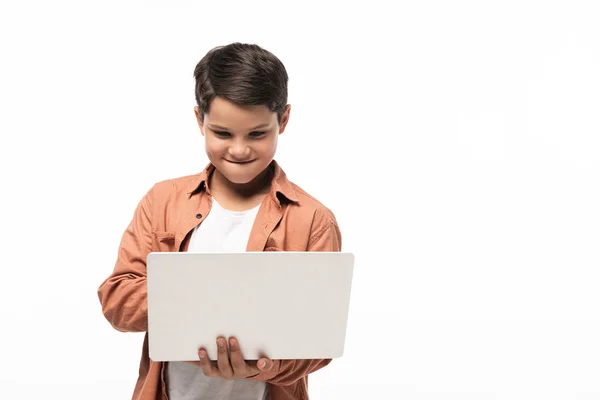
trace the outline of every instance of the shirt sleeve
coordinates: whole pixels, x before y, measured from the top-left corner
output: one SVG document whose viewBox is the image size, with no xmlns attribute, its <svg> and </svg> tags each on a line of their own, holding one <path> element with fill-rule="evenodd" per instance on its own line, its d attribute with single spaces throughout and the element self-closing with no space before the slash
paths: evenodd
<svg viewBox="0 0 600 400">
<path fill-rule="evenodd" d="M 151 252 L 152 244 L 152 226 L 151 222 L 152 208 L 152 188 L 142 199 L 136 207 L 133 218 L 123 234 L 118 252 L 117 260 L 113 272 L 99 287 L 98 294 L 104 316 L 116 330 L 127 332 L 142 332 L 147 331 L 148 324 L 147 319 L 147 294 L 146 271 L 146 257 Z"/>
<path fill-rule="evenodd" d="M 274 365 L 271 371 L 263 372 L 247 379 L 266 381 L 271 384 L 281 386 L 288 386 L 293 384 L 305 376 L 322 368 L 331 363 L 332 359 L 302 359 L 300 360 L 275 360 Z M 341 233 L 335 218 L 333 214 L 328 210 L 320 211 L 316 211 L 311 236 L 308 244 L 307 251 L 341 251 Z"/>
</svg>

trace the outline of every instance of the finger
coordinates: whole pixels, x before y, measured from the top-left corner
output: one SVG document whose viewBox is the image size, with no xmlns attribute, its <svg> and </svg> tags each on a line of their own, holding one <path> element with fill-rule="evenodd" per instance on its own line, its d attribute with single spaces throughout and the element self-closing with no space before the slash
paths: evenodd
<svg viewBox="0 0 600 400">
<path fill-rule="evenodd" d="M 205 376 L 214 377 L 220 376 L 218 369 L 213 366 L 211 362 L 205 349 L 201 348 L 198 353 L 199 359 L 199 365 L 202 369 Z"/>
<path fill-rule="evenodd" d="M 274 362 L 268 358 L 264 357 L 261 357 L 257 363 L 257 368 L 258 366 L 259 370 L 264 372 L 269 371 L 273 368 L 274 364 Z"/>
<path fill-rule="evenodd" d="M 229 358 L 227 344 L 226 339 L 220 336 L 217 340 L 218 356 L 217 365 L 222 377 L 226 379 L 233 379 L 234 374 Z"/>
<path fill-rule="evenodd" d="M 231 363 L 235 377 L 245 378 L 247 375 L 248 366 L 244 358 L 240 348 L 239 343 L 236 338 L 230 337 L 229 339 L 230 353 L 231 351 L 230 357 Z"/>
</svg>

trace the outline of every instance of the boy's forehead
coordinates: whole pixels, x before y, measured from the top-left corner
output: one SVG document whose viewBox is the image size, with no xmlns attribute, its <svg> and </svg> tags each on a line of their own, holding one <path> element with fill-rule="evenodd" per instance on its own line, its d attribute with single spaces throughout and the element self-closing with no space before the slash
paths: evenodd
<svg viewBox="0 0 600 400">
<path fill-rule="evenodd" d="M 240 106 L 225 99 L 217 97 L 212 102 L 209 108 L 209 112 L 205 116 L 205 123 L 208 125 L 217 125 L 221 127 L 225 127 L 231 129 L 246 129 L 261 125 L 268 124 L 276 120 L 276 113 L 271 111 L 264 105 Z"/>
</svg>

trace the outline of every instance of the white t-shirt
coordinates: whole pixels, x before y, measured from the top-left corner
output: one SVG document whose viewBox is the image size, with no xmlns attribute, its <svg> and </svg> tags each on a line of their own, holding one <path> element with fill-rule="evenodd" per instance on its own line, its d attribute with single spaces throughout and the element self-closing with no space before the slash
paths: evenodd
<svg viewBox="0 0 600 400">
<path fill-rule="evenodd" d="M 205 376 L 201 368 L 182 362 L 168 362 L 166 375 L 168 395 L 170 400 L 264 400 L 267 396 L 266 382 L 240 379 L 230 380 Z M 195 228 L 190 239 L 188 252 L 245 252 L 252 227 L 260 205 L 250 210 L 238 212 L 226 210 L 212 198 L 211 210 L 203 222 Z"/>
</svg>

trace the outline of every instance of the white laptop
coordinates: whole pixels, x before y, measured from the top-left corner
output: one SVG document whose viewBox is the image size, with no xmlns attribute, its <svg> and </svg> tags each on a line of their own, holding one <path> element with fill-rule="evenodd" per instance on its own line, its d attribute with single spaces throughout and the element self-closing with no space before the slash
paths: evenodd
<svg viewBox="0 0 600 400">
<path fill-rule="evenodd" d="M 273 359 L 312 359 L 341 357 L 344 351 L 354 260 L 353 253 L 335 252 L 267 252 L 221 253 L 154 252 L 147 256 L 148 323 L 149 355 L 153 361 L 177 361 L 198 360 L 198 348 L 205 347 L 211 360 L 217 360 L 216 338 L 220 336 L 227 338 L 233 336 L 238 339 L 244 359 L 255 360 L 263 356 Z"/>
</svg>

